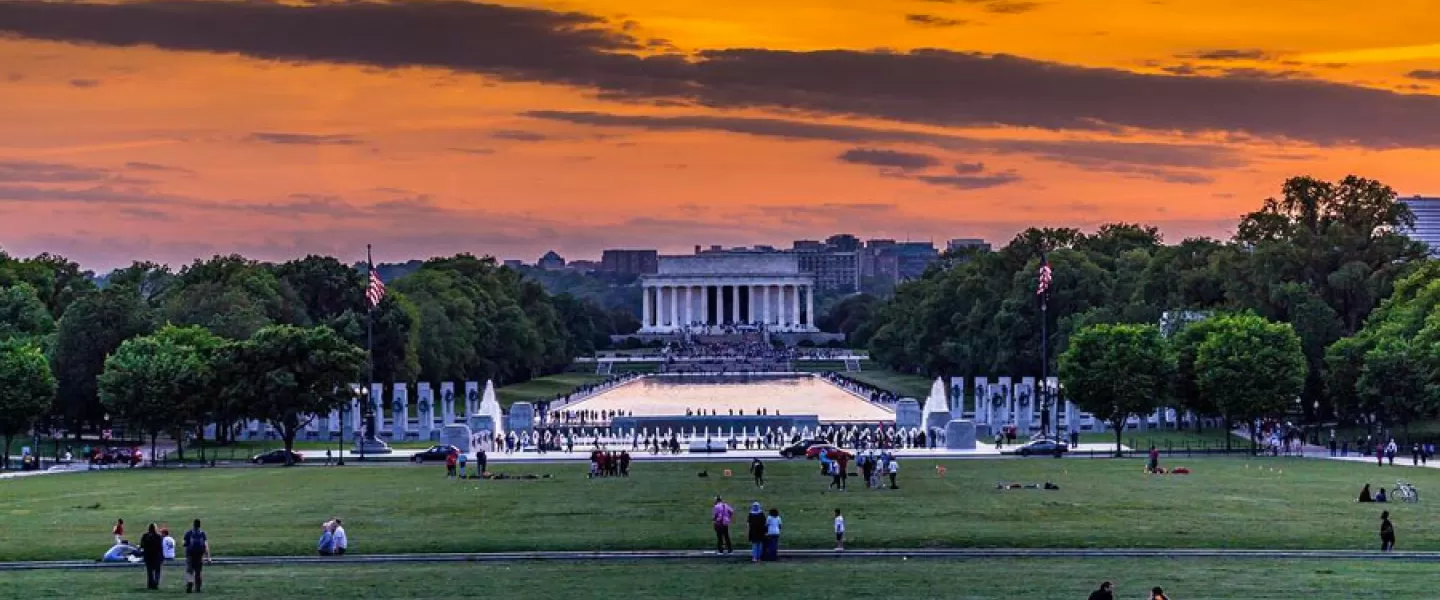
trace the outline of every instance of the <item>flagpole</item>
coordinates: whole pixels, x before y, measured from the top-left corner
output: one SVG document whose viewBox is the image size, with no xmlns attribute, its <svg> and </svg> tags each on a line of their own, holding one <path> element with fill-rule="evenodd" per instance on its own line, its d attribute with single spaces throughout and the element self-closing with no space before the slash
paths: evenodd
<svg viewBox="0 0 1440 600">
<path fill-rule="evenodd" d="M 366 415 L 367 406 L 373 412 L 373 400 L 370 396 L 374 380 L 373 343 L 373 315 L 376 303 L 370 301 L 368 295 L 371 275 L 374 271 L 371 244 L 366 244 L 367 258 L 366 284 L 367 296 L 366 300 L 367 310 L 367 345 L 366 349 L 367 361 L 367 378 L 364 386 L 366 399 L 362 407 L 362 430 L 369 425 L 371 415 Z M 360 441 L 360 460 L 365 461 L 364 454 L 367 438 Z"/>
<path fill-rule="evenodd" d="M 1041 283 L 1040 296 L 1042 349 L 1040 385 L 1042 408 L 1053 413 L 1055 409 L 1051 404 L 1052 399 L 1048 384 L 1048 308 L 1049 286 L 1051 282 L 1042 280 Z M 1050 424 L 1050 416 L 1042 413 L 1042 437 L 1046 434 Z M 1042 249 L 1041 256 L 1041 266 L 1042 274 L 1048 267 L 1048 260 Z M 1058 426 L 1057 431 L 1053 432 L 1058 440 Z"/>
</svg>

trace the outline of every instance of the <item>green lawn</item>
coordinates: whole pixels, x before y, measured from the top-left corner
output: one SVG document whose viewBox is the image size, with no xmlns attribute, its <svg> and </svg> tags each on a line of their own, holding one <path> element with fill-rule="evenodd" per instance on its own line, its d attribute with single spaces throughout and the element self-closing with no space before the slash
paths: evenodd
<svg viewBox="0 0 1440 600">
<path fill-rule="evenodd" d="M 214 565 L 206 570 L 205 596 L 221 598 L 505 598 L 509 600 L 552 600 L 556 598 L 626 598 L 632 600 L 686 598 L 804 598 L 1012 600 L 1017 598 L 1082 599 L 1103 580 L 1113 581 L 1118 599 L 1140 599 L 1157 584 L 1175 599 L 1314 600 L 1370 600 L 1432 597 L 1434 565 L 1399 561 L 1313 561 L 1186 559 L 1073 560 L 1069 559 L 952 560 L 910 559 L 793 560 L 758 565 L 721 559 L 671 562 L 321 565 L 231 567 Z M 166 569 L 160 592 L 145 591 L 143 569 L 8 572 L 0 597 L 25 599 L 150 597 L 184 593 L 180 568 Z"/>
<path fill-rule="evenodd" d="M 568 394 L 579 386 L 604 380 L 606 377 L 591 373 L 566 373 L 541 377 L 517 384 L 496 388 L 497 399 L 502 406 L 507 408 L 513 403 L 523 401 L 533 402 L 552 399 L 559 395 Z"/>
<path fill-rule="evenodd" d="M 1226 439 L 1229 438 L 1231 448 L 1236 449 L 1250 448 L 1250 442 L 1245 438 L 1228 434 L 1222 429 L 1209 429 L 1197 434 L 1193 429 L 1183 431 L 1153 430 L 1126 430 L 1122 435 L 1122 443 L 1131 448 L 1139 450 L 1147 450 L 1152 444 L 1161 450 L 1206 449 L 1222 449 L 1226 447 Z M 1115 438 L 1114 433 L 1109 431 L 1102 433 L 1082 433 L 1080 439 L 1082 443 L 1093 443 L 1114 444 Z"/>
<path fill-rule="evenodd" d="M 769 485 L 758 491 L 746 477 L 720 477 L 726 467 L 743 476 L 746 463 L 636 463 L 632 478 L 586 480 L 583 465 L 504 465 L 492 472 L 551 474 L 551 479 L 461 482 L 443 479 L 442 467 L 254 468 L 108 471 L 24 478 L 0 483 L 0 514 L 4 523 L 0 560 L 97 558 L 108 545 L 110 525 L 120 516 L 136 531 L 152 520 L 180 529 L 194 517 L 204 518 L 218 552 L 230 555 L 310 554 L 319 522 L 338 515 L 345 519 L 355 553 L 399 552 L 705 548 L 711 541 L 707 510 L 715 493 L 724 495 L 740 510 L 753 499 L 783 510 L 789 547 L 829 548 L 832 510 L 845 510 L 855 547 L 1126 547 L 1369 548 L 1375 540 L 1380 507 L 1353 502 L 1361 483 L 1392 485 L 1397 476 L 1412 480 L 1427 498 L 1440 490 L 1440 470 L 1379 468 L 1367 464 L 1297 459 L 1165 459 L 1165 466 L 1187 465 L 1195 471 L 1189 476 L 1146 476 L 1139 460 L 1044 459 L 950 461 L 943 479 L 936 474 L 934 460 L 904 460 L 900 490 L 828 491 L 813 462 L 769 461 Z M 1440 549 L 1439 504 L 1429 501 L 1414 505 L 1390 505 L 1403 549 Z M 997 481 L 1037 483 L 1049 480 L 1061 490 L 994 490 Z"/>
<path fill-rule="evenodd" d="M 917 375 L 901 373 L 880 369 L 858 371 L 844 374 L 848 377 L 891 392 L 903 397 L 911 397 L 922 401 L 929 395 L 934 379 Z M 867 363 L 866 370 L 874 363 Z"/>
</svg>

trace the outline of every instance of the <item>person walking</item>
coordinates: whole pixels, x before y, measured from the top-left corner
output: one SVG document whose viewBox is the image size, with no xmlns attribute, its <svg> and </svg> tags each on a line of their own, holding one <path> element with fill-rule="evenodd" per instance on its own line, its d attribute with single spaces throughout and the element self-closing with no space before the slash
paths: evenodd
<svg viewBox="0 0 1440 600">
<path fill-rule="evenodd" d="M 782 526 L 782 521 L 778 509 L 771 508 L 765 522 L 766 529 L 764 559 L 770 561 L 774 561 L 778 560 L 778 551 Z"/>
<path fill-rule="evenodd" d="M 845 520 L 839 508 L 834 511 L 835 516 L 833 524 L 836 542 L 835 551 L 844 551 L 845 524 Z"/>
<path fill-rule="evenodd" d="M 487 468 L 488 458 L 485 451 L 482 446 L 476 453 L 476 458 L 477 476 L 483 479 Z"/>
<path fill-rule="evenodd" d="M 754 458 L 751 463 L 750 470 L 753 475 L 755 485 L 760 489 L 764 489 L 764 470 L 765 468 L 763 462 L 758 458 Z"/>
<path fill-rule="evenodd" d="M 766 517 L 759 502 L 752 502 L 747 520 L 747 539 L 751 545 L 751 555 L 752 563 L 757 563 L 761 561 L 766 540 Z"/>
<path fill-rule="evenodd" d="M 447 453 L 445 461 L 446 473 L 446 478 L 453 478 L 456 476 L 457 456 L 457 452 L 453 451 Z"/>
<path fill-rule="evenodd" d="M 712 522 L 717 542 L 717 554 L 733 554 L 733 548 L 729 530 L 734 514 L 733 508 L 722 500 L 721 496 L 716 496 L 712 511 Z"/>
<path fill-rule="evenodd" d="M 1089 595 L 1088 600 L 1114 600 L 1111 582 L 1106 581 L 1101 583 L 1098 589 L 1094 591 Z"/>
<path fill-rule="evenodd" d="M 889 460 L 887 465 L 888 467 L 888 474 L 890 482 L 890 489 L 899 489 L 896 480 L 899 469 L 898 459 L 892 456 Z"/>
<path fill-rule="evenodd" d="M 122 543 L 124 535 L 124 523 L 123 518 L 117 518 L 116 522 L 112 528 L 112 534 L 114 537 L 116 545 Z"/>
<path fill-rule="evenodd" d="M 344 556 L 348 547 L 348 538 L 341 519 L 337 517 L 333 520 L 334 524 L 334 548 L 336 556 Z"/>
<path fill-rule="evenodd" d="M 186 532 L 183 539 L 186 556 L 186 570 L 187 576 L 186 593 L 194 592 L 198 593 L 202 592 L 203 581 L 202 577 L 203 563 L 209 559 L 208 537 L 201 527 L 201 519 L 194 519 L 192 529 Z"/>
<path fill-rule="evenodd" d="M 1396 537 L 1393 525 L 1389 518 L 1390 513 L 1387 511 L 1382 511 L 1381 520 L 1380 534 L 1382 545 L 1382 552 L 1388 552 L 1393 551 L 1396 541 Z"/>
<path fill-rule="evenodd" d="M 1398 446 L 1392 438 L 1386 446 L 1385 451 L 1387 461 L 1390 466 L 1394 466 L 1394 459 L 1398 451 Z"/>
<path fill-rule="evenodd" d="M 1161 587 L 1155 586 L 1157 587 L 1152 588 L 1150 600 L 1169 600 L 1167 595 L 1163 591 Z"/>
<path fill-rule="evenodd" d="M 326 453 L 324 466 L 331 466 L 333 458 L 332 451 L 327 448 Z"/>
<path fill-rule="evenodd" d="M 147 589 L 158 590 L 160 585 L 161 571 L 164 560 L 164 539 L 157 530 L 156 524 L 150 523 L 146 533 L 141 536 L 140 547 L 146 572 Z"/>
<path fill-rule="evenodd" d="M 467 470 L 468 454 L 464 453 L 456 452 L 458 464 L 458 478 L 463 479 L 467 478 Z"/>
</svg>

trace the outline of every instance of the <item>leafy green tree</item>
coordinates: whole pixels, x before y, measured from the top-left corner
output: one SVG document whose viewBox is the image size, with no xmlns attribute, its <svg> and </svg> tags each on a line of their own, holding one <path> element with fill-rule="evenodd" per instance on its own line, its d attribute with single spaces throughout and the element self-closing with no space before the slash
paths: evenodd
<svg viewBox="0 0 1440 600">
<path fill-rule="evenodd" d="M 114 288 L 84 295 L 69 306 L 58 325 L 51 360 L 58 385 L 58 393 L 52 415 L 69 422 L 71 431 L 78 436 L 82 425 L 98 423 L 103 413 L 98 397 L 97 380 L 103 370 L 106 357 L 128 339 L 154 331 L 154 322 L 152 313 L 133 290 Z"/>
<path fill-rule="evenodd" d="M 304 306 L 293 291 L 265 266 L 237 255 L 218 256 L 206 261 L 198 260 L 180 271 L 173 286 L 166 293 L 163 313 L 170 322 L 188 325 L 200 325 L 223 337 L 230 339 L 244 339 L 269 324 L 305 324 L 307 320 Z"/>
<path fill-rule="evenodd" d="M 326 327 L 303 328 L 285 325 L 264 327 L 250 339 L 238 343 L 232 359 L 235 367 L 231 373 L 240 376 L 230 382 L 233 392 L 245 397 L 249 413 L 270 423 L 281 435 L 287 455 L 287 465 L 298 432 L 318 414 L 326 414 L 352 400 L 350 386 L 363 375 L 366 363 L 365 352 Z"/>
<path fill-rule="evenodd" d="M 0 340 L 15 338 L 35 338 L 52 333 L 55 328 L 55 323 L 45 306 L 30 285 L 23 283 L 0 289 Z"/>
<path fill-rule="evenodd" d="M 1217 321 L 1213 318 L 1190 322 L 1168 340 L 1176 365 L 1175 376 L 1172 381 L 1172 393 L 1180 406 L 1200 417 L 1223 416 L 1213 398 L 1200 392 L 1195 365 L 1200 347 L 1217 326 Z M 1201 431 L 1198 419 L 1195 426 Z"/>
<path fill-rule="evenodd" d="M 136 337 L 123 342 L 116 351 L 105 360 L 104 370 L 97 380 L 101 401 L 105 408 L 123 420 L 127 426 L 139 430 L 149 437 L 152 461 L 156 460 L 157 437 L 164 432 L 177 432 L 196 417 L 199 409 L 194 403 L 193 374 L 209 368 L 194 349 L 178 344 L 174 335 L 155 334 Z"/>
<path fill-rule="evenodd" d="M 16 340 L 0 341 L 0 433 L 4 438 L 4 453 L 0 457 L 0 467 L 8 468 L 11 448 L 14 437 L 25 434 L 48 408 L 55 394 L 56 382 L 45 356 L 36 345 Z"/>
<path fill-rule="evenodd" d="M 1295 408 L 1304 386 L 1307 366 L 1299 337 L 1289 324 L 1269 322 L 1259 316 L 1247 314 L 1214 318 L 1214 328 L 1198 348 L 1194 367 L 1200 393 L 1212 399 L 1229 422 L 1244 422 L 1250 430 L 1253 448 L 1258 436 L 1257 421 L 1264 418 L 1279 418 Z"/>
<path fill-rule="evenodd" d="M 1173 365 L 1158 327 L 1149 325 L 1101 324 L 1080 329 L 1070 338 L 1068 347 L 1059 359 L 1059 377 L 1065 384 L 1065 395 L 1082 409 L 1109 423 L 1115 433 L 1117 456 L 1121 451 L 1121 441 L 1126 421 L 1132 416 L 1149 413 L 1159 406 L 1167 391 Z"/>
<path fill-rule="evenodd" d="M 59 319 L 72 302 L 95 289 L 91 272 L 81 270 L 77 264 L 61 256 L 44 253 L 28 259 L 14 259 L 0 251 L 0 287 L 8 287 L 22 283 L 30 285 L 50 313 L 53 319 Z"/>
<path fill-rule="evenodd" d="M 1381 339 L 1366 352 L 1362 372 L 1356 385 L 1357 391 L 1364 405 L 1376 408 L 1383 425 L 1399 426 L 1407 431 L 1410 424 L 1420 419 L 1435 416 L 1437 407 L 1437 388 L 1432 382 L 1425 354 L 1408 339 L 1387 337 Z"/>
</svg>

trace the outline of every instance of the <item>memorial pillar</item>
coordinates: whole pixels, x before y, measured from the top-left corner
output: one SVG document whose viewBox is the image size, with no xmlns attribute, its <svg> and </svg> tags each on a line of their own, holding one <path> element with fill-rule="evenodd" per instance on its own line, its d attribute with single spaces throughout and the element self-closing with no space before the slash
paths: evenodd
<svg viewBox="0 0 1440 600">
<path fill-rule="evenodd" d="M 670 286 L 670 325 L 673 329 L 679 326 L 679 288 L 676 286 Z"/>
<path fill-rule="evenodd" d="M 710 325 L 709 314 L 709 292 L 710 286 L 700 286 L 701 292 L 701 311 L 700 320 L 706 325 Z"/>
<path fill-rule="evenodd" d="M 736 284 L 731 286 L 732 291 L 731 296 L 732 307 L 731 312 L 731 324 L 738 324 L 740 321 L 740 311 L 739 292 L 740 286 Z"/>
<path fill-rule="evenodd" d="M 769 301 L 770 295 L 770 286 L 767 284 L 760 287 L 761 304 L 760 319 L 761 323 L 768 326 L 770 322 L 770 305 Z"/>
<path fill-rule="evenodd" d="M 814 285 L 806 286 L 806 297 L 807 309 L 805 319 L 806 329 L 813 328 L 816 322 L 814 312 Z"/>
<path fill-rule="evenodd" d="M 647 328 L 652 327 L 651 314 L 652 307 L 651 294 L 651 287 L 645 284 L 642 288 L 642 327 Z"/>
<path fill-rule="evenodd" d="M 799 300 L 800 290 L 800 285 L 792 285 L 792 292 L 791 305 L 792 317 L 791 324 L 794 326 L 798 326 L 800 321 L 800 304 Z"/>
</svg>

